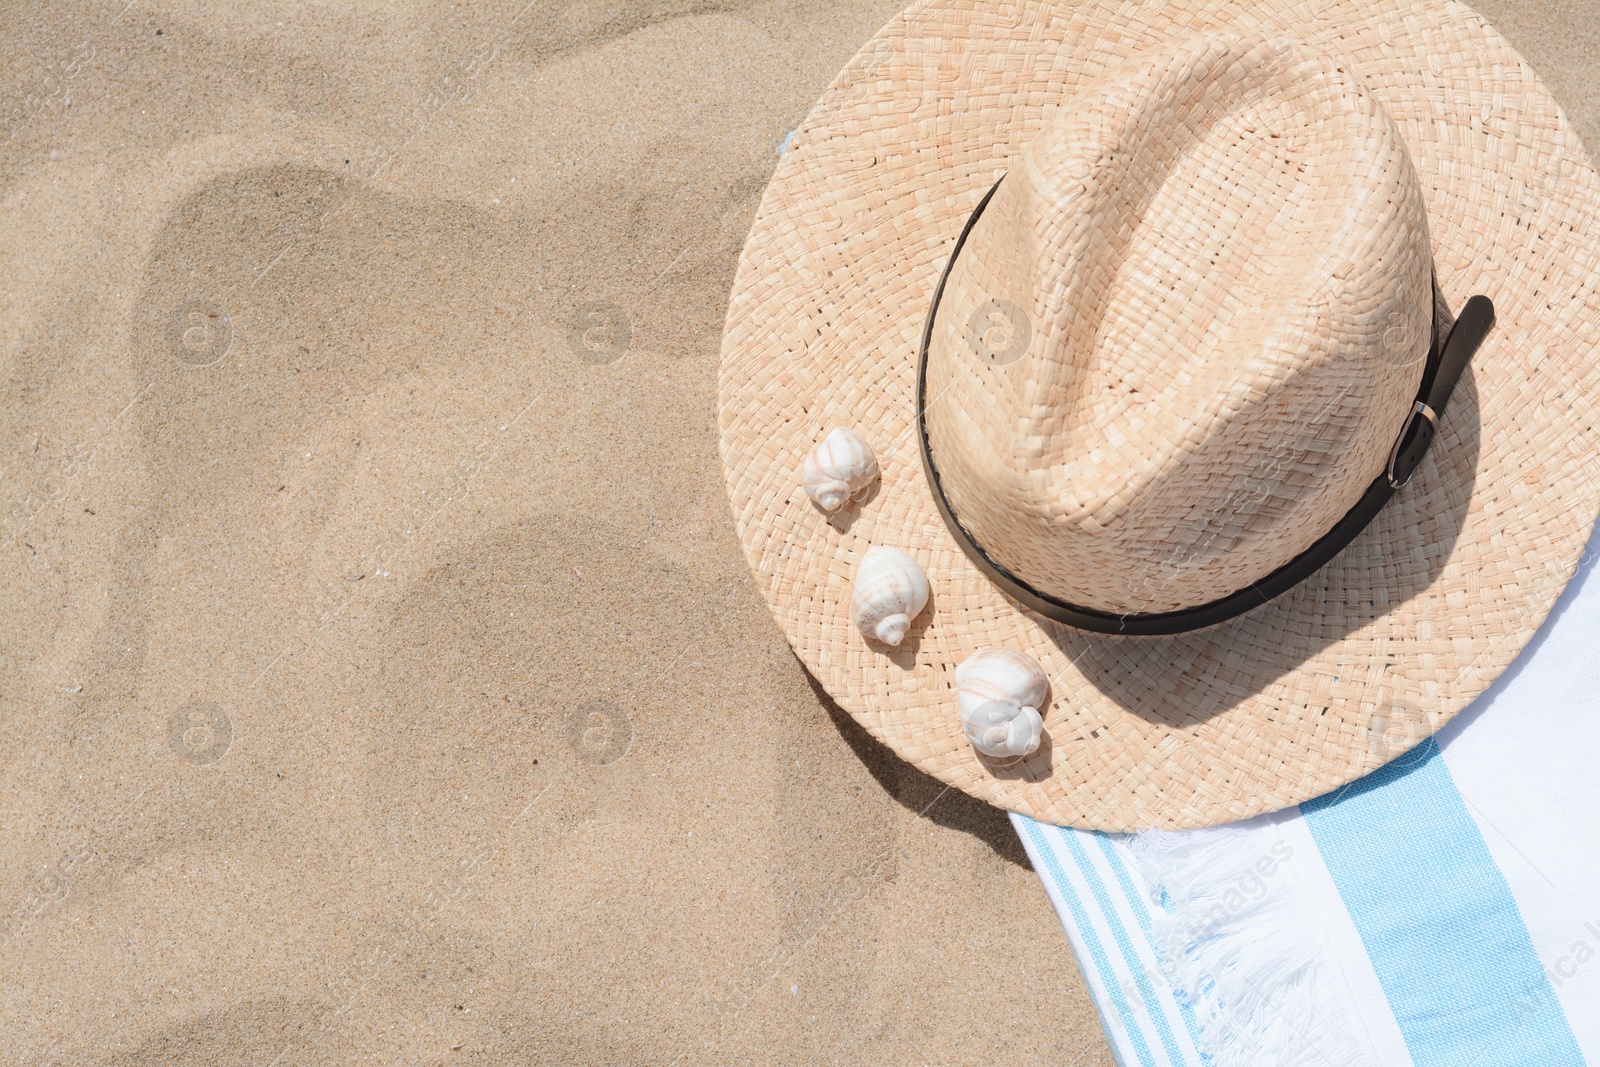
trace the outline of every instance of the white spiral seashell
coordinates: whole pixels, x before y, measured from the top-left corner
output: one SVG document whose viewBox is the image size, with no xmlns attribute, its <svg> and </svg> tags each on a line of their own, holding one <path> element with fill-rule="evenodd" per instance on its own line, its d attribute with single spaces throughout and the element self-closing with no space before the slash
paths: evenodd
<svg viewBox="0 0 1600 1067">
<path fill-rule="evenodd" d="M 803 486 L 808 496 L 825 511 L 834 512 L 866 488 L 879 476 L 879 466 L 873 451 L 865 440 L 849 429 L 835 428 L 809 453 L 803 465 Z"/>
<path fill-rule="evenodd" d="M 861 561 L 852 589 L 851 616 L 854 623 L 867 635 L 889 645 L 899 645 L 915 618 L 926 606 L 929 596 L 929 583 L 923 568 L 909 555 L 897 548 L 875 546 L 868 549 Z"/>
<path fill-rule="evenodd" d="M 1024 653 L 1003 648 L 982 648 L 962 662 L 955 671 L 961 720 L 965 735 L 978 751 L 992 757 L 1021 757 L 1033 753 L 1039 746 L 1043 730 L 1041 708 L 1046 705 L 1049 689 L 1048 679 L 1036 661 Z"/>
</svg>

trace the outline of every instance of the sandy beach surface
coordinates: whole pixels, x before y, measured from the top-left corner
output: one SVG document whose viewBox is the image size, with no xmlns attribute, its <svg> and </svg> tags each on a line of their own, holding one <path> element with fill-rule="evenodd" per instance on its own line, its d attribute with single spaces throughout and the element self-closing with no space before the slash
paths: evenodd
<svg viewBox="0 0 1600 1067">
<path fill-rule="evenodd" d="M 738 254 L 781 144 L 839 68 L 900 5 L 889 0 L 367 5 L 8 4 L 0 21 L 0 363 L 0 738 L 0 1061 L 9 1064 L 979 1063 L 1109 1065 L 1113 1062 L 1058 922 L 1004 815 L 914 771 L 865 735 L 809 681 L 752 585 L 724 495 L 714 418 L 719 337 Z M 1600 144 L 1600 36 L 1586 2 L 1486 0 L 1480 7 L 1548 80 L 1587 143 Z"/>
</svg>

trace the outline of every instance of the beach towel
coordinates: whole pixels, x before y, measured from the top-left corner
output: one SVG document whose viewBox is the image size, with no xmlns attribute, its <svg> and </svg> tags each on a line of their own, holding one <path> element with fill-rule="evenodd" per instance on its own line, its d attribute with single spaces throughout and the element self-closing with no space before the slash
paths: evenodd
<svg viewBox="0 0 1600 1067">
<path fill-rule="evenodd" d="M 1598 534 L 1553 613 L 1510 671 L 1449 726 L 1376 772 L 1318 800 L 1238 824 L 1187 832 L 1116 835 L 1059 828 L 1011 816 L 1064 926 L 1119 1062 L 1125 1065 L 1456 1067 L 1561 1067 L 1600 1062 L 1600 587 Z M 1415 709 L 1398 709 L 1373 727 L 1375 745 L 1398 741 Z"/>
</svg>

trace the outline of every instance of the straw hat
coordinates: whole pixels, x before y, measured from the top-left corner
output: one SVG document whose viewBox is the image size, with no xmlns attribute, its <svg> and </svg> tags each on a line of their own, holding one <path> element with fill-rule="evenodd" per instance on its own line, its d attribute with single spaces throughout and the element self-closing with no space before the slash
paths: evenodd
<svg viewBox="0 0 1600 1067">
<path fill-rule="evenodd" d="M 1412 748 L 1485 690 L 1533 635 L 1574 570 L 1600 508 L 1595 442 L 1600 432 L 1600 260 L 1592 241 L 1600 181 L 1551 95 L 1504 40 L 1465 5 L 1411 0 L 1259 4 L 1204 0 L 981 3 L 934 0 L 903 12 L 848 64 L 798 132 L 762 202 L 734 284 L 723 345 L 720 420 L 728 487 L 741 537 L 762 589 L 798 656 L 843 707 L 909 762 L 983 800 L 1054 823 L 1112 830 L 1209 825 L 1281 808 L 1332 790 Z M 985 647 L 1031 656 L 1049 681 L 1040 747 L 1017 760 L 987 757 L 962 732 L 955 669 Z M 925 571 L 931 596 L 898 646 L 870 638 L 851 619 L 852 586 L 871 547 L 901 549 Z M 808 454 L 838 427 L 851 428 L 876 454 L 878 479 L 838 512 L 816 507 L 801 485 Z"/>
</svg>

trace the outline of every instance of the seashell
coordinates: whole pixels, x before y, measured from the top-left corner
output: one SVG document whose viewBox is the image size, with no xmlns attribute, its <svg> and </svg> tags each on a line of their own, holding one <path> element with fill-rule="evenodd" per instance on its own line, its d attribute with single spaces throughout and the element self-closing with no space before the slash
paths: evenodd
<svg viewBox="0 0 1600 1067">
<path fill-rule="evenodd" d="M 852 591 L 851 618 L 864 634 L 889 645 L 899 645 L 914 619 L 926 606 L 929 596 L 928 579 L 922 567 L 909 555 L 897 548 L 874 546 L 865 553 L 857 572 Z"/>
<path fill-rule="evenodd" d="M 1039 746 L 1043 730 L 1041 708 L 1047 705 L 1049 686 L 1047 677 L 1034 659 L 1022 652 L 999 648 L 982 648 L 962 662 L 955 671 L 961 720 L 965 735 L 979 752 L 992 757 L 1021 757 L 1033 753 Z"/>
<path fill-rule="evenodd" d="M 828 512 L 834 512 L 869 486 L 879 476 L 879 466 L 872 448 L 865 440 L 849 429 L 835 428 L 809 453 L 803 465 L 803 487 L 812 501 Z"/>
</svg>

